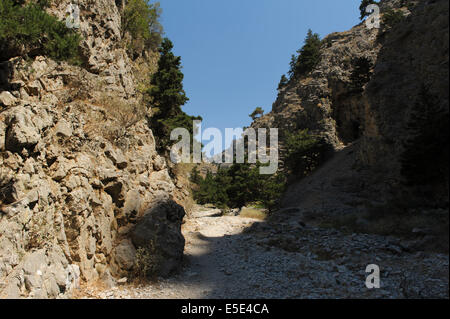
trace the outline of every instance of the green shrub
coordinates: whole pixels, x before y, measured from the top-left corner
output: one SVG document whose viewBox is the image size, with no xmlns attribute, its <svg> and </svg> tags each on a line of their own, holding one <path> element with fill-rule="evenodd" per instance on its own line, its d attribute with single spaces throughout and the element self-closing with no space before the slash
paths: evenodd
<svg viewBox="0 0 450 319">
<path fill-rule="evenodd" d="M 394 26 L 402 21 L 403 21 L 404 17 L 405 17 L 403 13 L 399 10 L 394 10 L 390 8 L 383 14 L 382 21 L 385 26 L 385 27 L 390 28 L 394 27 Z"/>
<path fill-rule="evenodd" d="M 206 204 L 210 203 L 222 208 L 240 208 L 243 206 L 254 203 L 260 203 L 266 208 L 271 211 L 278 206 L 280 199 L 286 187 L 287 179 L 283 173 L 279 173 L 272 175 L 261 175 L 260 172 L 261 163 L 253 164 L 246 163 L 240 164 L 234 164 L 227 168 L 220 169 L 215 175 L 208 173 L 205 178 L 200 177 L 197 171 L 193 170 L 191 181 L 197 184 L 194 188 L 194 199 L 200 204 Z M 309 134 L 307 129 L 287 136 L 286 148 L 288 149 L 286 162 L 295 175 L 305 176 L 309 174 L 317 168 L 324 160 L 328 150 L 328 147 L 321 137 Z"/>
<path fill-rule="evenodd" d="M 81 64 L 80 51 L 79 44 L 81 40 L 81 36 L 75 31 L 66 27 L 65 23 L 52 16 L 45 12 L 43 8 L 46 2 L 34 3 L 28 3 L 23 6 L 16 2 L 11 0 L 2 0 L 0 3 L 0 59 L 5 60 L 17 55 L 37 54 L 35 53 L 46 55 L 56 60 L 65 60 L 75 64 Z"/>
<path fill-rule="evenodd" d="M 286 164 L 292 171 L 296 175 L 303 177 L 308 175 L 312 172 L 324 161 L 328 148 L 328 147 L 321 137 L 309 133 L 308 130 L 301 130 L 297 132 L 288 134 L 287 133 L 285 145 L 287 150 L 286 159 Z"/>
<path fill-rule="evenodd" d="M 249 115 L 251 117 L 253 121 L 257 119 L 259 117 L 263 115 L 264 115 L 264 110 L 260 107 L 256 107 L 254 111 Z"/>
<path fill-rule="evenodd" d="M 279 206 L 280 199 L 286 188 L 286 179 L 285 174 L 279 173 L 272 176 L 265 175 L 260 177 L 262 179 L 260 193 L 258 200 L 263 204 L 262 205 L 270 211 Z"/>
<path fill-rule="evenodd" d="M 229 203 L 229 199 L 227 194 L 226 187 L 231 183 L 231 179 L 226 175 L 224 170 L 219 170 L 218 174 L 215 177 L 210 171 L 206 174 L 205 178 L 200 177 L 197 181 L 197 187 L 194 191 L 194 198 L 198 203 L 202 204 L 206 204 L 211 203 L 216 205 L 222 208 L 228 207 Z"/>
<path fill-rule="evenodd" d="M 195 165 L 191 172 L 190 177 L 189 179 L 191 183 L 198 185 L 202 180 L 202 178 L 198 169 Z"/>
<path fill-rule="evenodd" d="M 149 247 L 141 247 L 136 250 L 135 260 L 134 265 L 134 273 L 135 277 L 143 280 L 148 279 L 154 278 L 157 276 L 159 269 L 159 265 L 160 261 L 155 257 L 153 244 L 150 244 Z"/>
<path fill-rule="evenodd" d="M 247 163 L 242 164 L 234 164 L 229 168 L 219 170 L 216 175 L 208 172 L 205 178 L 201 178 L 197 179 L 197 187 L 194 188 L 194 199 L 200 204 L 206 204 L 211 203 L 221 208 L 240 208 L 248 204 L 258 202 L 271 211 L 276 206 L 285 188 L 285 178 L 282 174 L 272 175 L 261 175 L 259 171 L 261 164 L 251 165 Z"/>
<path fill-rule="evenodd" d="M 140 55 L 145 50 L 154 50 L 161 44 L 161 36 L 163 32 L 162 25 L 158 22 L 162 11 L 159 2 L 154 3 L 150 3 L 146 0 L 128 0 L 122 14 L 122 28 L 124 33 L 129 33 L 131 38 L 127 44 L 128 48 L 132 54 Z"/>
<path fill-rule="evenodd" d="M 350 77 L 351 85 L 352 90 L 359 93 L 363 91 L 363 87 L 370 81 L 372 68 L 373 68 L 373 64 L 365 57 L 360 57 L 353 61 L 353 68 L 352 73 Z"/>
</svg>

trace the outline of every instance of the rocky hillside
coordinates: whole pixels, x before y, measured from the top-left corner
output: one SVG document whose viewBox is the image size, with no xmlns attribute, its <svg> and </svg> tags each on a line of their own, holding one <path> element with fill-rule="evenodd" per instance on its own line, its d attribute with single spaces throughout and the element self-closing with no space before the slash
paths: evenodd
<svg viewBox="0 0 450 319">
<path fill-rule="evenodd" d="M 311 133 L 320 135 L 337 151 L 348 145 L 354 145 L 354 150 L 351 154 L 353 161 L 351 166 L 352 176 L 335 182 L 342 189 L 356 190 L 361 201 L 367 200 L 378 202 L 392 198 L 402 188 L 400 172 L 400 155 L 404 148 L 403 143 L 409 137 L 407 127 L 411 112 L 422 86 L 426 86 L 439 102 L 439 107 L 448 112 L 448 1 L 381 1 L 381 12 L 387 12 L 390 7 L 402 13 L 403 17 L 399 23 L 389 25 L 383 22 L 380 29 L 368 29 L 364 22 L 346 32 L 332 33 L 322 40 L 320 61 L 311 73 L 298 79 L 293 79 L 285 86 L 280 89 L 272 111 L 254 122 L 252 127 L 279 127 L 282 144 L 286 133 L 308 128 Z M 355 61 L 365 59 L 371 67 L 368 76 L 370 80 L 362 86 L 360 90 L 355 90 L 352 78 L 355 68 Z M 295 196 L 295 192 L 289 193 L 284 202 L 285 206 L 296 205 L 301 200 Z M 441 186 L 444 195 L 437 200 L 442 204 L 448 203 L 448 193 Z"/>
<path fill-rule="evenodd" d="M 148 240 L 142 230 L 149 222 L 147 218 L 136 233 L 133 228 L 148 209 L 161 209 L 162 217 L 156 214 L 159 225 L 167 224 L 158 234 L 155 245 L 162 249 L 161 253 L 166 260 L 165 271 L 169 272 L 177 267 L 185 243 L 179 231 L 184 208 L 176 216 L 164 215 L 166 205 L 173 207 L 172 199 L 182 204 L 189 194 L 181 183 L 171 178 L 165 159 L 157 154 L 153 135 L 145 119 L 138 87 L 155 68 L 155 54 L 149 53 L 139 57 L 130 58 L 122 41 L 121 2 L 110 0 L 79 0 L 78 4 L 80 8 L 83 67 L 73 66 L 65 62 L 57 62 L 37 52 L 28 57 L 16 56 L 0 63 L 0 297 L 14 298 L 19 297 L 50 298 L 70 296 L 72 289 L 84 281 L 89 282 L 100 280 L 107 285 L 112 285 L 116 279 L 127 277 L 135 265 L 135 251 L 142 241 Z M 65 0 L 53 5 L 46 11 L 62 19 L 70 0 Z M 161 243 L 167 238 L 176 238 L 168 243 Z"/>
</svg>

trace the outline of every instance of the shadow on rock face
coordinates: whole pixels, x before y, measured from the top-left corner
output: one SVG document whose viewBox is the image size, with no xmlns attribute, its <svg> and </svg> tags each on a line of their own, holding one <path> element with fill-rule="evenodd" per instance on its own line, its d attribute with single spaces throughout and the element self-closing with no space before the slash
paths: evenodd
<svg viewBox="0 0 450 319">
<path fill-rule="evenodd" d="M 141 219 L 131 233 L 131 238 L 134 245 L 138 248 L 144 248 L 149 250 L 152 254 L 152 258 L 157 264 L 157 275 L 166 277 L 180 269 L 182 264 L 185 240 L 181 232 L 181 225 L 185 212 L 184 208 L 172 200 L 164 200 L 157 203 L 146 211 Z"/>
</svg>

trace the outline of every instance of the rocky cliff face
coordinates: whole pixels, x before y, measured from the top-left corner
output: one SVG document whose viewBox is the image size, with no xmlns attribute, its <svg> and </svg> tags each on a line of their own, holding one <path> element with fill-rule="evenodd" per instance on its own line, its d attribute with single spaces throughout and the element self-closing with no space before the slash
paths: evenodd
<svg viewBox="0 0 450 319">
<path fill-rule="evenodd" d="M 134 61 L 129 58 L 121 43 L 120 1 L 106 0 L 97 1 L 80 0 L 82 45 L 85 67 L 76 67 L 54 61 L 44 56 L 36 56 L 31 58 L 15 57 L 0 63 L 0 297 L 14 298 L 19 297 L 51 298 L 68 296 L 83 280 L 90 282 L 101 279 L 105 284 L 113 284 L 115 278 L 127 276 L 134 266 L 135 247 L 129 238 L 134 226 L 148 209 L 159 203 L 173 199 L 181 203 L 189 194 L 182 185 L 171 178 L 165 159 L 157 154 L 153 135 L 144 117 L 137 88 L 140 79 L 148 78 L 154 65 L 148 56 Z M 49 11 L 62 19 L 69 1 L 59 1 Z M 179 221 L 173 229 L 179 232 Z"/>
<path fill-rule="evenodd" d="M 307 128 L 313 133 L 322 135 L 337 151 L 346 145 L 354 144 L 355 167 L 364 173 L 347 181 L 349 187 L 357 183 L 360 190 L 366 192 L 365 196 L 377 200 L 390 197 L 399 186 L 400 174 L 399 156 L 402 150 L 402 143 L 408 136 L 406 126 L 421 85 L 429 87 L 433 94 L 437 96 L 443 109 L 448 110 L 448 1 L 409 1 L 407 8 L 404 1 L 381 1 L 381 13 L 388 8 L 400 9 L 405 16 L 403 20 L 389 29 L 382 25 L 380 29 L 368 29 L 364 22 L 349 31 L 329 34 L 323 41 L 321 60 L 311 74 L 298 80 L 291 80 L 288 85 L 281 89 L 271 112 L 254 122 L 252 127 L 280 127 L 281 144 L 285 133 Z M 362 92 L 355 92 L 352 86 L 353 61 L 359 58 L 366 58 L 373 66 L 370 81 L 362 88 Z M 284 205 L 293 205 L 295 201 L 287 200 Z"/>
</svg>

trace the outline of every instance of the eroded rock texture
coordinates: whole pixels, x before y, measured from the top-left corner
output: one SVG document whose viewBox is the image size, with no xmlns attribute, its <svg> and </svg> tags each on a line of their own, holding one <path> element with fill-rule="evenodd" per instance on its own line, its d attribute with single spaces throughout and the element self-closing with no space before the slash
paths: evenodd
<svg viewBox="0 0 450 319">
<path fill-rule="evenodd" d="M 138 62 L 131 60 L 121 45 L 121 23 L 119 11 L 114 0 L 91 1 L 81 0 L 79 4 L 81 11 L 81 28 L 83 53 L 87 63 L 84 68 L 54 61 L 44 56 L 37 56 L 27 60 L 17 56 L 0 63 L 0 297 L 13 298 L 19 297 L 52 298 L 70 296 L 73 287 L 77 287 L 81 281 L 93 282 L 100 279 L 108 283 L 121 276 L 126 276 L 132 271 L 135 248 L 129 239 L 129 232 L 149 208 L 157 202 L 174 199 L 180 202 L 189 194 L 180 183 L 174 184 L 164 158 L 157 154 L 153 135 L 144 116 L 133 108 L 141 105 L 136 88 L 138 84 L 136 77 Z M 69 1 L 58 1 L 58 5 L 50 8 L 50 12 L 62 18 Z M 152 61 L 141 58 L 140 65 L 147 65 L 145 76 L 149 78 Z"/>
<path fill-rule="evenodd" d="M 416 102 L 422 85 L 427 87 L 440 103 L 441 109 L 448 111 L 449 107 L 448 92 L 448 1 L 409 1 L 407 6 L 404 1 L 386 0 L 380 3 L 382 14 L 389 7 L 403 12 L 404 19 L 390 28 L 383 24 L 380 29 L 368 29 L 364 22 L 345 32 L 333 33 L 323 39 L 320 62 L 309 75 L 293 80 L 279 90 L 278 98 L 273 105 L 272 111 L 254 122 L 251 127 L 276 127 L 280 128 L 281 158 L 284 156 L 283 140 L 286 133 L 307 128 L 311 133 L 321 135 L 336 151 L 353 144 L 356 148 L 352 154 L 355 164 L 344 179 L 333 182 L 336 187 L 354 189 L 346 193 L 355 193 L 360 200 L 379 201 L 390 198 L 401 186 L 400 165 L 400 155 L 404 149 L 403 144 L 410 134 L 407 128 L 412 108 Z M 373 67 L 369 74 L 369 81 L 356 91 L 352 79 L 356 59 L 365 58 Z M 286 207 L 296 204 L 297 199 L 287 199 L 285 203 Z M 448 202 L 448 193 L 438 201 Z"/>
</svg>

